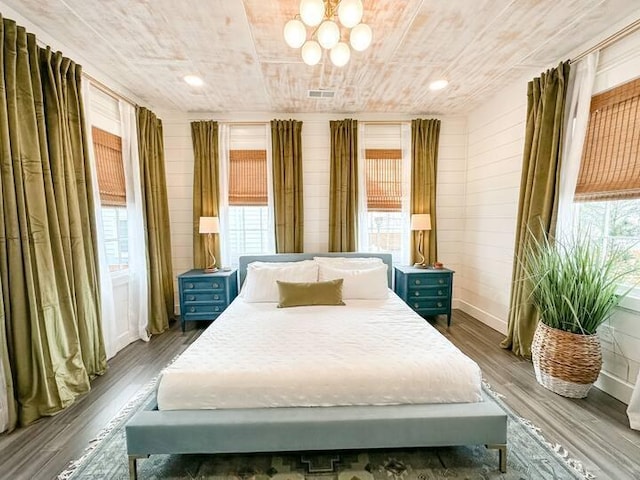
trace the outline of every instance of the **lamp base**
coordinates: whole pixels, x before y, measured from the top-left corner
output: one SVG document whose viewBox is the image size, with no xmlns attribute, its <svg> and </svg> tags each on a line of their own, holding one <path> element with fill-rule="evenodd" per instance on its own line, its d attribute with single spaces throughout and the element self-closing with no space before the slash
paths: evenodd
<svg viewBox="0 0 640 480">
<path fill-rule="evenodd" d="M 219 269 L 216 267 L 208 267 L 203 270 L 206 273 L 214 273 L 218 271 Z"/>
<path fill-rule="evenodd" d="M 415 268 L 419 268 L 426 269 L 431 268 L 431 266 L 427 264 L 417 263 L 416 263 L 412 266 Z"/>
</svg>

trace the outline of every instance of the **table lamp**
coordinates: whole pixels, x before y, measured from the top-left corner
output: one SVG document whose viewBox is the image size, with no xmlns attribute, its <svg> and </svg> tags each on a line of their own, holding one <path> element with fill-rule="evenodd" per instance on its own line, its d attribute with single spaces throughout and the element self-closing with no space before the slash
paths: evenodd
<svg viewBox="0 0 640 480">
<path fill-rule="evenodd" d="M 425 259 L 423 250 L 424 246 L 423 236 L 425 231 L 431 230 L 431 225 L 430 214 L 411 214 L 411 231 L 419 231 L 418 238 L 418 255 L 421 260 L 417 263 L 414 264 L 414 267 L 419 268 L 428 268 L 428 264 L 425 264 Z"/>
<path fill-rule="evenodd" d="M 216 259 L 213 253 L 212 236 L 215 233 L 219 233 L 220 230 L 218 217 L 200 217 L 199 228 L 199 234 L 207 234 L 207 237 L 205 241 L 205 247 L 210 259 L 204 271 L 208 273 L 216 272 L 218 270 L 216 267 Z"/>
</svg>

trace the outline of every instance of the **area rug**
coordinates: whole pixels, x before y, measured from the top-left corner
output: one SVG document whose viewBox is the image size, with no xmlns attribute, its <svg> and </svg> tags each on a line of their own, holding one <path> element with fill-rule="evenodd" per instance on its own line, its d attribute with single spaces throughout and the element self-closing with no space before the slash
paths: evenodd
<svg viewBox="0 0 640 480">
<path fill-rule="evenodd" d="M 140 480 L 174 479 L 257 480 L 383 480 L 498 479 L 511 480 L 534 479 L 595 479 L 579 462 L 569 458 L 566 451 L 545 441 L 539 430 L 525 420 L 515 415 L 488 385 L 484 385 L 485 391 L 495 399 L 508 414 L 508 455 L 507 474 L 498 471 L 498 453 L 483 446 L 423 448 L 405 449 L 284 454 L 190 455 L 154 455 L 138 461 L 138 476 Z M 90 445 L 82 457 L 72 462 L 67 469 L 58 476 L 58 480 L 101 479 L 129 479 L 124 426 L 131 417 L 155 395 L 155 380 L 139 393 L 109 424 Z"/>
</svg>

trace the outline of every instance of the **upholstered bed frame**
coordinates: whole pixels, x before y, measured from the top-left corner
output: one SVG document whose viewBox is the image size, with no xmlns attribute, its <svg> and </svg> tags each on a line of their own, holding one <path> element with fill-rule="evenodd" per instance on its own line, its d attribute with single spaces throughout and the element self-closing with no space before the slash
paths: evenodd
<svg viewBox="0 0 640 480">
<path fill-rule="evenodd" d="M 506 472 L 507 415 L 490 397 L 484 395 L 484 401 L 476 403 L 393 405 L 377 406 L 303 407 L 202 410 L 179 410 L 159 411 L 155 399 L 126 424 L 126 438 L 131 480 L 137 478 L 137 459 L 147 457 L 151 454 L 207 454 L 257 452 L 307 451 L 446 446 L 483 444 L 499 450 L 499 469 Z M 389 286 L 392 278 L 391 256 L 387 254 L 339 253 L 319 254 L 283 254 L 240 257 L 239 273 L 240 285 L 244 281 L 248 264 L 254 261 L 282 262 L 298 261 L 320 256 L 379 257 L 389 266 Z"/>
</svg>

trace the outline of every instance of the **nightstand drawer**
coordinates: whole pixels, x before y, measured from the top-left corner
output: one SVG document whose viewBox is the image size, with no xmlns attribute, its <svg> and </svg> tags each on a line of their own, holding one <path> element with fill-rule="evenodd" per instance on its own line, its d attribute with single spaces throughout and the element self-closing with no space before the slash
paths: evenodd
<svg viewBox="0 0 640 480">
<path fill-rule="evenodd" d="M 219 316 L 221 312 L 217 313 L 188 313 L 184 315 L 184 321 L 188 321 L 209 320 L 214 320 Z"/>
<path fill-rule="evenodd" d="M 203 291 L 208 292 L 217 291 L 221 292 L 225 290 L 225 282 L 221 279 L 189 279 L 183 281 L 183 287 L 185 292 Z"/>
<path fill-rule="evenodd" d="M 220 313 L 226 308 L 226 304 L 199 303 L 198 303 L 191 304 L 186 304 L 184 309 L 187 316 L 194 314 L 209 314 Z"/>
<path fill-rule="evenodd" d="M 443 286 L 409 287 L 408 292 L 408 299 L 421 298 L 448 298 L 450 295 L 450 290 L 448 285 Z"/>
<path fill-rule="evenodd" d="M 441 299 L 443 300 L 435 299 L 419 299 L 419 300 L 411 298 L 407 300 L 408 305 L 414 310 L 419 311 L 426 309 L 441 309 L 445 312 L 449 307 L 449 303 L 447 299 Z"/>
<path fill-rule="evenodd" d="M 446 286 L 450 285 L 450 274 L 437 274 L 431 273 L 420 275 L 418 274 L 410 276 L 408 284 L 409 284 L 409 288 L 422 288 L 432 286 Z"/>
<path fill-rule="evenodd" d="M 193 291 L 186 290 L 184 294 L 184 300 L 185 304 L 200 303 L 200 302 L 215 303 L 226 303 L 226 297 L 224 291 L 212 291 L 202 292 L 198 290 L 191 290 Z"/>
</svg>

